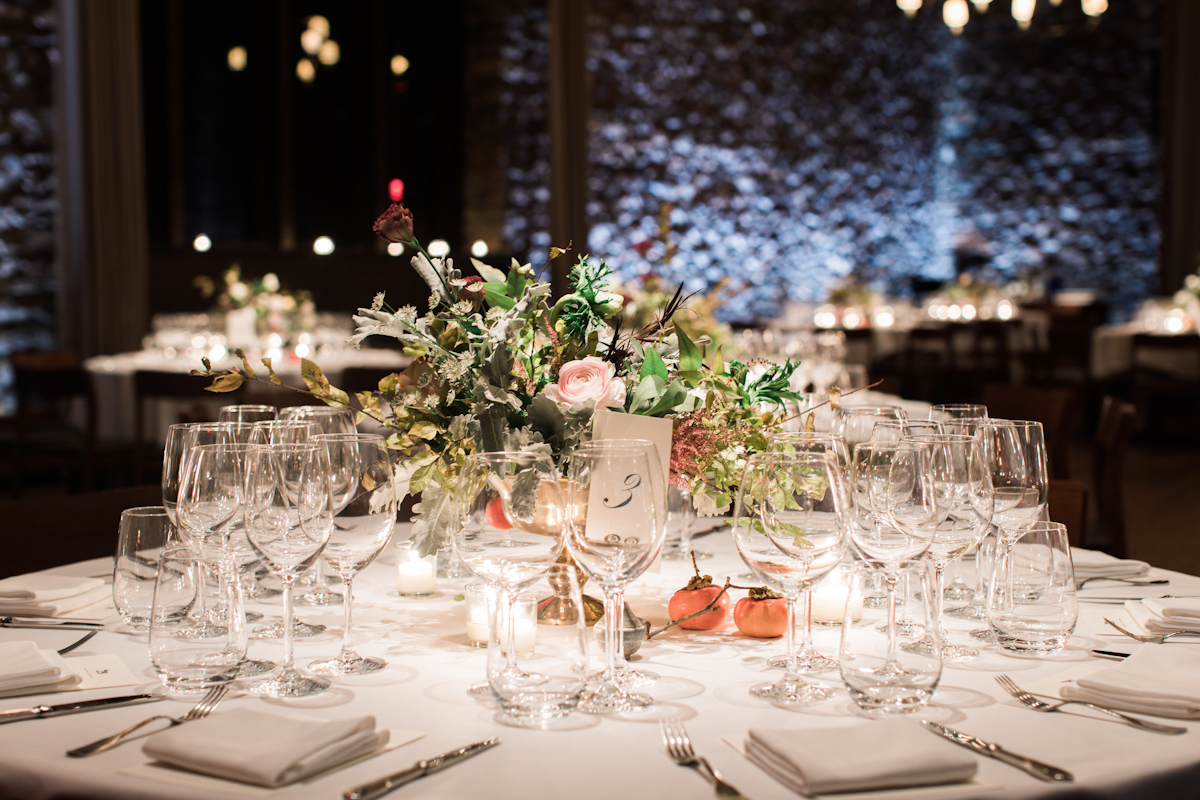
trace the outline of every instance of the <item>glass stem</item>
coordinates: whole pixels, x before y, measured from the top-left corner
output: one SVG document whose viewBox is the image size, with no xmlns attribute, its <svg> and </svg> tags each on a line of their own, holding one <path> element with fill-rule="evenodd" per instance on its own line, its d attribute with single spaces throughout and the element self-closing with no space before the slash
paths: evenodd
<svg viewBox="0 0 1200 800">
<path fill-rule="evenodd" d="M 342 575 L 343 586 L 344 630 L 342 649 L 338 659 L 345 661 L 351 661 L 357 659 L 357 654 L 354 649 L 353 643 L 352 612 L 352 582 L 353 578 Z"/>
<path fill-rule="evenodd" d="M 605 587 L 604 594 L 605 618 L 605 645 L 606 663 L 604 677 L 604 684 L 615 685 L 619 667 L 624 665 L 623 643 L 620 636 L 622 628 L 623 608 L 623 591 L 621 587 Z"/>
<path fill-rule="evenodd" d="M 989 533 L 985 532 L 984 536 L 977 546 L 975 560 L 975 577 L 976 583 L 971 605 L 976 608 L 982 608 L 986 602 L 986 597 L 985 586 L 984 541 Z"/>
<path fill-rule="evenodd" d="M 796 603 L 799 597 L 793 592 L 785 595 L 785 600 L 787 612 L 786 639 L 787 656 L 784 675 L 780 682 L 795 683 L 801 681 L 798 663 L 795 630 Z"/>
<path fill-rule="evenodd" d="M 896 591 L 899 577 L 893 572 L 889 572 L 884 575 L 887 588 L 887 600 L 888 604 L 887 619 L 887 647 L 886 668 L 896 665 L 898 661 L 898 648 L 896 620 Z"/>
<path fill-rule="evenodd" d="M 944 583 L 945 563 L 938 562 L 934 564 L 934 589 L 931 601 L 931 613 L 933 625 L 932 638 L 940 643 L 945 644 L 947 639 L 946 633 L 944 629 L 942 616 L 944 603 Z"/>
<path fill-rule="evenodd" d="M 906 573 L 904 577 L 904 591 L 901 616 L 901 621 L 905 624 L 912 625 L 912 611 L 911 606 L 908 600 L 911 595 L 910 575 Z M 889 612 L 892 619 L 895 619 L 895 608 L 896 604 L 895 587 L 890 588 L 889 604 L 892 610 Z"/>
<path fill-rule="evenodd" d="M 293 646 L 294 642 L 293 629 L 294 624 L 293 615 L 293 592 L 295 580 L 295 575 L 284 575 L 282 579 L 284 614 L 284 660 L 281 666 L 284 672 L 294 670 L 294 663 Z"/>
<path fill-rule="evenodd" d="M 812 640 L 812 594 L 811 588 L 804 591 L 802 595 L 803 623 L 804 621 L 803 634 L 798 649 L 798 656 L 803 657 L 812 655 L 814 648 Z"/>
<path fill-rule="evenodd" d="M 517 664 L 517 649 L 516 628 L 517 606 L 518 595 L 515 591 L 504 590 L 500 598 L 505 615 L 504 620 L 503 637 L 501 641 L 506 660 L 505 673 L 514 674 L 518 671 Z"/>
<path fill-rule="evenodd" d="M 1013 546 L 1005 542 L 1003 555 L 1005 567 L 1005 584 L 1003 610 L 1006 615 L 1011 615 L 1013 610 L 1013 594 L 1015 590 L 1014 581 Z"/>
</svg>

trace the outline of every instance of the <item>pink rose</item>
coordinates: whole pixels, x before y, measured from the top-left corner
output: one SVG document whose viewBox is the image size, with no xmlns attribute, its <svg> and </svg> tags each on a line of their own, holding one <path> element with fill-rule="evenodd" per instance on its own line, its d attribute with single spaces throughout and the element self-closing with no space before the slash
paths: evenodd
<svg viewBox="0 0 1200 800">
<path fill-rule="evenodd" d="M 568 405 L 595 399 L 597 407 L 621 407 L 625 404 L 626 390 L 623 379 L 615 377 L 615 367 L 595 356 L 588 356 L 581 360 L 570 362 L 562 367 L 557 384 L 546 387 L 545 395 L 557 403 Z"/>
<path fill-rule="evenodd" d="M 391 243 L 407 243 L 413 239 L 413 217 L 412 212 L 400 203 L 393 203 L 374 223 L 373 230 L 382 238 Z"/>
</svg>

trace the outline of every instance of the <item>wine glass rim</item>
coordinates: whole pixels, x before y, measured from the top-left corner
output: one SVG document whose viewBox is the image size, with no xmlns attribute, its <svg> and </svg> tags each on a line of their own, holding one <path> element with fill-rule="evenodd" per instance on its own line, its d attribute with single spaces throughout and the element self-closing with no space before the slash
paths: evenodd
<svg viewBox="0 0 1200 800">
<path fill-rule="evenodd" d="M 160 516 L 169 518 L 169 514 L 161 504 L 156 506 L 140 506 L 124 509 L 121 513 L 122 517 L 130 516 L 131 517 L 147 517 Z"/>
<path fill-rule="evenodd" d="M 835 411 L 839 413 L 864 412 L 877 413 L 880 411 L 898 411 L 906 415 L 905 411 L 901 406 L 879 404 L 881 405 L 839 405 Z"/>
<path fill-rule="evenodd" d="M 258 444 L 245 442 L 223 442 L 221 443 L 207 443 L 194 445 L 191 449 L 192 451 L 209 452 L 223 451 L 224 452 L 248 452 L 254 449 L 259 448 L 270 447 L 271 445 Z"/>
<path fill-rule="evenodd" d="M 1016 420 L 1006 419 L 986 418 L 986 421 L 989 425 L 997 427 L 1042 427 L 1042 422 L 1033 420 Z"/>
<path fill-rule="evenodd" d="M 232 405 L 221 406 L 218 411 L 224 411 L 232 409 L 239 410 L 267 410 L 278 411 L 275 406 L 264 404 L 230 404 Z M 237 422 L 234 420 L 228 420 L 231 422 Z"/>
<path fill-rule="evenodd" d="M 316 442 L 343 441 L 366 441 L 371 442 L 378 441 L 382 443 L 385 438 L 382 434 L 365 432 L 343 432 L 341 433 L 325 433 L 317 434 L 312 437 Z"/>
</svg>

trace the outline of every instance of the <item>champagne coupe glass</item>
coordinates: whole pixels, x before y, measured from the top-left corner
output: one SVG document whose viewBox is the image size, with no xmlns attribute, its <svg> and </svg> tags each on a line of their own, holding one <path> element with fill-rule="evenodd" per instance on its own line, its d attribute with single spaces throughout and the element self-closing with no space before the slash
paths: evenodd
<svg viewBox="0 0 1200 800">
<path fill-rule="evenodd" d="M 370 564 L 384 548 L 393 530 L 396 514 L 396 499 L 391 482 L 392 466 L 384 438 L 376 434 L 320 434 L 315 440 L 327 448 L 330 466 L 330 481 L 335 512 L 332 532 L 321 556 L 343 579 L 344 633 L 341 651 L 335 658 L 309 664 L 309 670 L 327 676 L 363 674 L 383 669 L 388 665 L 384 659 L 363 657 L 354 650 L 352 631 L 352 581 L 356 574 Z"/>
<path fill-rule="evenodd" d="M 841 486 L 848 490 L 850 457 L 844 440 L 840 434 L 809 432 L 780 432 L 772 435 L 768 442 L 768 451 L 782 454 L 825 453 L 832 459 L 842 474 Z M 802 591 L 802 637 L 796 652 L 797 670 L 806 673 L 817 673 L 838 670 L 838 661 L 817 652 L 812 639 L 811 587 Z M 766 663 L 773 668 L 787 668 L 788 655 L 770 657 Z M 848 493 L 843 499 L 843 508 L 849 510 L 850 499 Z"/>
<path fill-rule="evenodd" d="M 906 436 L 917 434 L 935 434 L 944 432 L 942 424 L 936 421 L 907 419 L 902 421 L 888 420 L 877 421 L 871 435 L 871 442 L 897 443 Z M 913 574 L 912 570 L 903 573 L 904 586 L 901 592 L 903 612 L 896 624 L 898 635 L 904 637 L 920 636 L 924 631 L 923 625 L 914 620 L 909 600 L 913 595 L 912 588 L 909 584 Z M 886 632 L 887 624 L 886 619 L 879 627 L 881 632 Z"/>
<path fill-rule="evenodd" d="M 253 446 L 248 457 L 245 514 L 245 532 L 250 544 L 271 570 L 279 575 L 283 584 L 284 618 L 284 659 L 279 671 L 273 678 L 250 686 L 253 693 L 275 697 L 301 697 L 323 692 L 331 686 L 329 680 L 301 673 L 294 664 L 292 625 L 294 587 L 297 579 L 318 557 L 332 533 L 334 512 L 330 487 L 328 451 L 322 444 L 309 443 L 260 446 Z"/>
<path fill-rule="evenodd" d="M 1040 422 L 1029 421 L 989 419 L 981 431 L 994 492 L 993 524 L 997 532 L 999 547 L 998 557 L 1005 559 L 1005 586 L 1011 593 L 1012 573 L 1011 549 L 1025 530 L 1042 518 L 1047 503 L 1049 474 L 1043 428 Z M 993 632 L 989 630 L 973 635 L 986 641 L 992 640 Z"/>
<path fill-rule="evenodd" d="M 535 674 L 525 674 L 516 664 L 516 607 L 519 594 L 546 574 L 563 552 L 566 507 L 558 470 L 549 454 L 515 451 L 473 453 L 464 460 L 452 502 L 451 543 L 458 556 L 476 575 L 497 592 L 498 602 L 504 609 L 505 630 L 490 633 L 501 637 L 509 657 L 503 672 L 506 685 L 517 686 L 523 679 L 535 684 L 540 678 Z M 520 546 L 511 546 L 515 539 Z"/>
<path fill-rule="evenodd" d="M 322 434 L 356 433 L 354 412 L 349 409 L 323 405 L 309 405 L 283 408 L 278 419 L 285 421 L 309 422 L 317 426 Z M 325 561 L 318 559 L 313 573 L 303 578 L 299 584 L 309 588 L 295 599 L 298 605 L 313 606 L 334 605 L 343 602 L 342 596 L 329 590 L 325 573 Z"/>
<path fill-rule="evenodd" d="M 944 662 L 961 662 L 977 657 L 979 653 L 975 649 L 950 643 L 943 624 L 944 576 L 946 566 L 977 545 L 991 523 L 993 508 L 993 494 L 990 476 L 982 441 L 977 437 L 955 434 L 929 434 L 910 437 L 916 441 L 926 443 L 931 448 L 934 490 L 940 501 L 947 503 L 948 513 L 935 525 L 933 538 L 924 558 L 932 565 L 934 582 L 930 606 L 932 630 L 928 630 L 921 640 L 904 645 L 906 651 L 932 655 L 940 649 Z"/>
<path fill-rule="evenodd" d="M 661 550 L 665 532 L 660 463 L 652 466 L 646 447 L 601 440 L 572 452 L 568 467 L 566 519 L 567 548 L 581 570 L 604 591 L 605 670 L 598 685 L 592 687 L 579 708 L 593 714 L 622 714 L 652 705 L 651 697 L 633 692 L 622 682 L 618 669 L 623 651 L 622 625 L 624 606 L 624 587 L 646 570 Z"/>
<path fill-rule="evenodd" d="M 179 532 L 185 544 L 209 558 L 224 559 L 219 563 L 228 564 L 229 549 L 228 544 L 234 521 L 244 509 L 245 444 L 196 445 L 189 449 L 181 483 L 176 511 Z M 195 610 L 194 636 L 203 637 L 217 636 L 224 626 L 212 617 L 215 610 L 201 607 Z M 230 579 L 232 570 L 221 568 L 217 578 L 222 581 Z M 197 601 L 203 605 L 204 596 L 201 592 Z"/>
<path fill-rule="evenodd" d="M 783 707 L 806 706 L 833 696 L 832 688 L 806 683 L 799 672 L 794 627 L 796 604 L 804 592 L 842 561 L 848 544 L 842 468 L 829 453 L 804 452 L 791 455 L 769 452 L 752 455 L 744 469 L 733 516 L 734 539 L 740 557 L 763 583 L 784 596 L 787 609 L 787 665 L 783 676 L 773 684 L 764 683 L 753 686 L 749 693 Z"/>
<path fill-rule="evenodd" d="M 897 442 L 870 442 L 854 447 L 852 462 L 852 486 L 854 518 L 850 528 L 852 543 L 861 557 L 880 566 L 883 571 L 887 594 L 887 656 L 879 674 L 882 681 L 892 674 L 898 686 L 908 680 L 898 656 L 899 650 L 895 608 L 900 565 L 921 556 L 931 545 L 933 531 L 929 523 L 938 520 L 939 506 L 933 487 L 931 453 L 928 445 L 908 439 Z"/>
<path fill-rule="evenodd" d="M 218 422 L 252 423 L 273 420 L 277 418 L 277 410 L 274 406 L 258 404 L 228 405 L 221 407 L 218 412 Z"/>
<path fill-rule="evenodd" d="M 962 420 L 977 419 L 985 419 L 989 416 L 986 406 L 981 404 L 958 403 L 960 404 L 939 404 L 931 406 L 928 420 L 946 423 L 956 423 Z M 961 571 L 957 571 L 950 585 L 946 588 L 943 596 L 943 600 L 962 601 L 972 599 L 977 593 L 978 589 L 973 590 L 964 580 Z M 964 431 L 954 430 L 944 426 L 944 433 L 958 433 Z M 977 588 L 982 579 L 977 567 Z"/>
<path fill-rule="evenodd" d="M 666 489 L 659 450 L 652 441 L 643 439 L 605 439 L 585 442 L 578 445 L 572 453 L 584 453 L 598 451 L 614 452 L 614 448 L 630 448 L 644 452 L 648 461 L 651 490 L 655 499 L 655 509 L 665 545 L 665 537 L 668 508 Z M 661 678 L 658 674 L 649 670 L 632 668 L 628 665 L 623 646 L 616 650 L 616 680 L 627 690 L 646 687 L 655 683 Z M 604 672 L 592 676 L 590 685 L 594 686 L 603 681 Z M 625 621 L 624 608 L 622 604 L 621 624 Z M 619 636 L 623 643 L 624 630 L 623 626 Z"/>
</svg>

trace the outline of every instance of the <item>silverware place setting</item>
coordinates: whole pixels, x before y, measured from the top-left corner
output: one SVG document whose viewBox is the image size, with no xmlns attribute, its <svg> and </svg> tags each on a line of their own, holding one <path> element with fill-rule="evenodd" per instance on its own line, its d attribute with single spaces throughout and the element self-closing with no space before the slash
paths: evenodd
<svg viewBox="0 0 1200 800">
<path fill-rule="evenodd" d="M 1168 735 L 1179 735 L 1187 732 L 1187 728 L 1163 725 L 1136 718 L 1092 703 L 1078 700 L 1065 700 L 1053 697 L 1051 701 L 1045 701 L 1022 689 L 1008 676 L 1001 674 L 995 677 L 1000 686 L 1009 694 L 1032 710 L 1048 713 L 1061 711 L 1063 706 L 1072 704 L 1079 705 L 1110 715 L 1131 726 L 1146 731 Z"/>
<path fill-rule="evenodd" d="M 178 718 L 167 715 L 155 715 L 117 733 L 83 746 L 67 751 L 67 755 L 74 758 L 82 758 L 102 753 L 119 745 L 130 735 L 151 722 L 158 720 L 168 720 L 172 726 L 202 719 L 213 712 L 229 691 L 229 687 L 223 684 L 210 689 L 204 696 L 190 711 Z"/>
<path fill-rule="evenodd" d="M 1181 636 L 1200 636 L 1200 631 L 1184 630 L 1171 632 L 1163 634 L 1141 635 L 1133 633 L 1107 618 L 1104 618 L 1105 623 L 1127 636 L 1142 643 L 1161 644 L 1166 642 L 1174 637 Z"/>
<path fill-rule="evenodd" d="M 744 800 L 744 796 L 734 787 L 726 782 L 704 757 L 697 755 L 690 739 L 682 723 L 678 720 L 669 719 L 661 721 L 662 736 L 669 755 L 679 765 L 694 769 L 701 774 L 710 782 L 718 797 L 728 800 Z"/>
<path fill-rule="evenodd" d="M 923 721 L 922 724 L 931 731 L 955 743 L 973 750 L 982 755 L 990 757 L 1022 770 L 1041 780 L 1051 782 L 1071 782 L 1075 778 L 1070 772 L 1034 759 L 1014 753 L 998 745 L 930 721 Z"/>
</svg>

